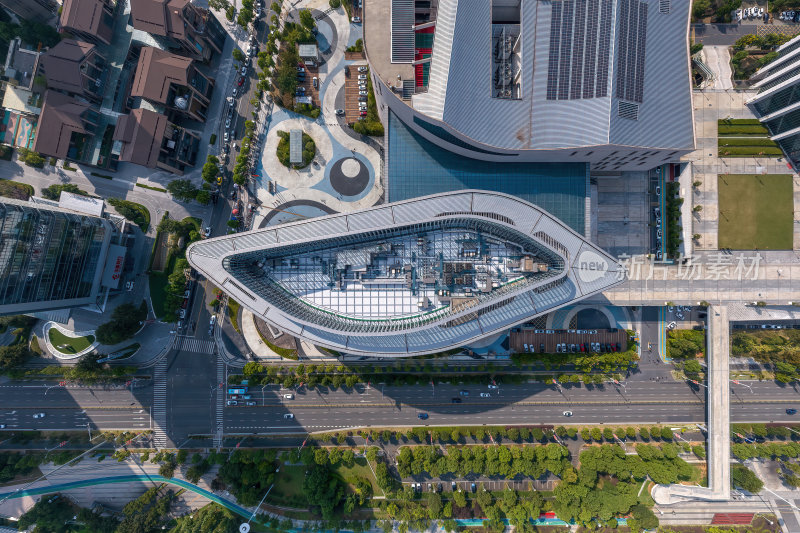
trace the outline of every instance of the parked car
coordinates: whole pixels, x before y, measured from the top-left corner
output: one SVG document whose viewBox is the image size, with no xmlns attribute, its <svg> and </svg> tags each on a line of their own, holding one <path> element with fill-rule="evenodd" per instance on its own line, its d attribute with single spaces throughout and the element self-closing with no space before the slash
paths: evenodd
<svg viewBox="0 0 800 533">
<path fill-rule="evenodd" d="M 204 234 L 207 238 L 211 236 L 212 232 L 212 230 L 210 226 L 208 226 L 204 228 Z"/>
<path fill-rule="evenodd" d="M 498 385 L 491 383 L 489 385 L 488 383 L 488 388 L 491 389 L 497 389 L 499 388 Z"/>
<path fill-rule="evenodd" d="M 249 406 L 255 406 L 256 404 L 256 402 L 254 401 L 248 401 L 244 403 L 246 404 L 244 405 Z"/>
<path fill-rule="evenodd" d="M 359 80 L 366 80 L 367 78 L 368 77 L 364 74 L 360 74 L 358 77 Z"/>
<path fill-rule="evenodd" d="M 455 397 L 453 398 L 451 398 L 451 403 L 457 404 L 455 403 L 461 403 L 463 399 Z"/>
<path fill-rule="evenodd" d="M 363 73 L 367 72 L 368 68 L 367 66 L 359 66 L 357 70 L 358 70 L 359 73 Z"/>
<path fill-rule="evenodd" d="M 359 91 L 359 95 L 362 96 L 367 96 L 367 91 Z"/>
<path fill-rule="evenodd" d="M 343 116 L 345 113 L 344 109 L 336 109 L 335 113 L 336 113 L 337 116 Z"/>
<path fill-rule="evenodd" d="M 352 19 L 352 22 L 357 24 L 360 23 L 361 23 L 361 21 L 360 17 L 356 16 L 355 15 Z"/>
</svg>

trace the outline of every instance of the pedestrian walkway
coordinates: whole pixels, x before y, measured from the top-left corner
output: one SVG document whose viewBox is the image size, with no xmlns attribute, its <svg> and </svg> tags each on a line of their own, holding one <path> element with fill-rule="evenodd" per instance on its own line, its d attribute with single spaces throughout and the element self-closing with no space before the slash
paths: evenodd
<svg viewBox="0 0 800 533">
<path fill-rule="evenodd" d="M 167 446 L 166 423 L 166 375 L 167 365 L 166 358 L 161 358 L 155 366 L 153 385 L 154 394 L 153 403 L 154 443 L 157 449 L 163 448 Z"/>
<path fill-rule="evenodd" d="M 173 348 L 179 351 L 203 353 L 210 354 L 214 353 L 215 343 L 212 341 L 200 340 L 192 337 L 180 336 L 176 336 L 173 341 Z"/>
<path fill-rule="evenodd" d="M 218 449 L 221 447 L 224 427 L 224 412 L 225 386 L 225 365 L 222 356 L 218 354 L 216 362 L 217 378 L 218 383 L 216 403 L 215 405 L 216 409 L 215 420 L 216 418 L 216 429 L 213 440 L 213 447 Z"/>
</svg>

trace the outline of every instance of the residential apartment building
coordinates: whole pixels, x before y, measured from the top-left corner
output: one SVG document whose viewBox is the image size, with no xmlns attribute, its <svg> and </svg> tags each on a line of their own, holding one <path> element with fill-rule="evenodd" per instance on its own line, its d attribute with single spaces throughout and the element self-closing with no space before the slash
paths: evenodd
<svg viewBox="0 0 800 533">
<path fill-rule="evenodd" d="M 208 10 L 196 6 L 188 0 L 131 0 L 131 23 L 136 29 L 150 33 L 167 48 L 201 61 L 207 61 L 215 54 L 221 53 L 226 39 L 226 34 L 219 22 Z"/>
<path fill-rule="evenodd" d="M 121 116 L 117 122 L 113 138 L 115 142 L 112 152 L 120 161 L 133 163 L 150 168 L 157 168 L 178 174 L 183 174 L 184 170 L 195 165 L 200 144 L 200 139 L 198 135 L 169 121 L 166 116 L 147 109 L 140 108 L 132 110 L 130 114 Z"/>
<path fill-rule="evenodd" d="M 53 90 L 48 90 L 45 94 L 44 101 L 39 118 L 36 136 L 33 149 L 41 154 L 62 159 L 67 159 L 81 163 L 87 162 L 90 156 L 89 151 L 89 142 L 97 132 L 97 128 L 100 121 L 100 115 L 94 106 Z"/>
<path fill-rule="evenodd" d="M 748 105 L 768 130 L 772 140 L 778 144 L 796 172 L 800 171 L 800 35 L 778 48 L 778 58 L 759 70 L 753 77 L 754 87 L 759 89 L 758 94 L 747 102 Z"/>
<path fill-rule="evenodd" d="M 105 87 L 104 83 L 107 76 L 107 63 L 94 44 L 70 39 L 65 39 L 42 55 L 40 73 L 45 76 L 48 88 L 60 91 L 69 95 L 81 97 L 94 102 L 100 102 L 103 98 Z"/>
<path fill-rule="evenodd" d="M 180 56 L 152 47 L 143 47 L 130 90 L 131 99 L 141 98 L 155 105 L 163 107 L 170 118 L 183 116 L 201 122 L 206 121 L 214 85 L 213 81 L 201 73 L 194 65 L 192 59 Z"/>
<path fill-rule="evenodd" d="M 4 80 L 16 86 L 31 89 L 40 62 L 41 56 L 40 52 L 34 50 L 28 45 L 22 42 L 21 38 L 17 37 L 10 41 L 6 59 L 2 76 Z"/>
<path fill-rule="evenodd" d="M 113 36 L 114 16 L 116 5 L 113 0 L 64 0 L 59 23 L 61 30 L 71 33 L 75 37 L 89 42 L 110 44 Z"/>
</svg>

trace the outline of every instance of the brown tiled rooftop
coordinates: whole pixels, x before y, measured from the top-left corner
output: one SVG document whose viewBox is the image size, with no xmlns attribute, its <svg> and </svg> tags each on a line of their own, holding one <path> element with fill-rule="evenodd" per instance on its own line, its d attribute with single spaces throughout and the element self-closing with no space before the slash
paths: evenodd
<svg viewBox="0 0 800 533">
<path fill-rule="evenodd" d="M 182 38 L 185 34 L 182 10 L 190 0 L 131 0 L 131 23 L 136 29 L 160 36 L 176 38 Z"/>
<path fill-rule="evenodd" d="M 71 39 L 64 39 L 42 55 L 40 60 L 46 76 L 48 87 L 75 93 L 80 93 L 84 90 L 81 72 L 81 63 L 96 47 L 92 44 Z"/>
<path fill-rule="evenodd" d="M 95 36 L 110 44 L 112 38 L 113 28 L 105 24 L 103 19 L 104 7 L 107 4 L 102 0 L 64 0 L 60 20 L 61 26 L 68 30 L 72 29 L 88 33 Z"/>
<path fill-rule="evenodd" d="M 121 116 L 118 121 L 113 136 L 113 140 L 122 142 L 123 146 L 120 156 L 120 161 L 127 161 L 154 169 L 158 161 L 159 153 L 165 130 L 168 122 L 166 116 L 157 113 L 146 109 L 139 108 L 134 110 L 128 115 Z"/>
<path fill-rule="evenodd" d="M 142 97 L 152 101 L 167 105 L 173 105 L 167 102 L 170 84 L 184 86 L 188 85 L 188 71 L 192 63 L 191 59 L 173 54 L 151 47 L 144 47 L 141 52 L 131 90 L 131 97 Z"/>
<path fill-rule="evenodd" d="M 34 151 L 64 159 L 68 152 L 72 132 L 86 133 L 81 116 L 90 106 L 53 90 L 48 90 L 45 94 L 44 103 L 39 119 L 34 147 Z"/>
</svg>

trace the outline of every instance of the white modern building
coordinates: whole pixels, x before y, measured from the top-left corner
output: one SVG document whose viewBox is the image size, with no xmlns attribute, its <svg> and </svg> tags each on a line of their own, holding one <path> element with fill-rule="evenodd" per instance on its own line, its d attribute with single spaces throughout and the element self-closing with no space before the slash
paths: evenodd
<svg viewBox="0 0 800 533">
<path fill-rule="evenodd" d="M 514 197 L 498 193 L 472 190 L 441 194 L 373 207 L 350 213 L 336 214 L 195 242 L 187 250 L 187 261 L 210 281 L 272 326 L 317 345 L 352 354 L 394 356 L 408 356 L 447 350 L 501 332 L 517 324 L 607 289 L 623 280 L 619 266 L 611 257 L 545 211 Z"/>
<path fill-rule="evenodd" d="M 752 79 L 756 82 L 752 86 L 760 91 L 746 103 L 769 131 L 772 140 L 778 144 L 796 171 L 800 168 L 800 35 L 778 48 L 778 58 L 759 70 Z"/>
<path fill-rule="evenodd" d="M 387 121 L 397 119 L 430 142 L 459 155 L 478 160 L 513 163 L 542 162 L 585 162 L 598 171 L 641 170 L 676 161 L 694 148 L 694 139 L 688 37 L 691 2 L 675 0 L 389 0 L 364 3 L 364 42 L 377 101 Z"/>
</svg>

